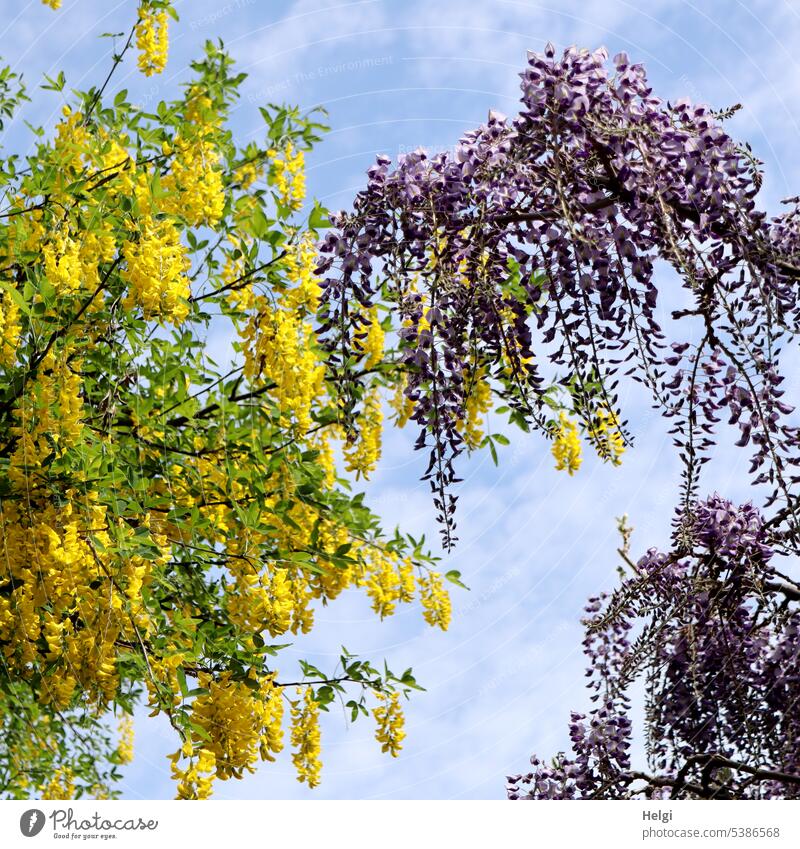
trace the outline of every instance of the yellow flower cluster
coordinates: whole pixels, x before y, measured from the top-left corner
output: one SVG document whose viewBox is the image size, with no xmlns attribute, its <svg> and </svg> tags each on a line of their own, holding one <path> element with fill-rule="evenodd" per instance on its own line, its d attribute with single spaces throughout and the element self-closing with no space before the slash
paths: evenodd
<svg viewBox="0 0 800 849">
<path fill-rule="evenodd" d="M 414 402 L 406 396 L 405 392 L 407 385 L 406 378 L 402 378 L 395 383 L 393 393 L 388 402 L 395 415 L 394 423 L 401 428 L 405 426 L 410 418 L 414 410 Z"/>
<path fill-rule="evenodd" d="M 10 369 L 15 363 L 22 329 L 21 325 L 19 308 L 9 293 L 0 288 L 0 365 Z"/>
<path fill-rule="evenodd" d="M 45 784 L 39 787 L 39 792 L 41 800 L 54 800 L 61 801 L 74 799 L 75 787 L 74 775 L 70 767 L 59 767 L 55 771 L 49 781 Z"/>
<path fill-rule="evenodd" d="M 274 149 L 270 149 L 267 154 L 271 164 L 271 179 L 277 189 L 280 203 L 292 210 L 296 211 L 300 209 L 305 197 L 305 160 L 303 150 L 295 150 L 293 143 L 289 142 L 285 146 L 282 153 Z"/>
<path fill-rule="evenodd" d="M 319 707 L 313 696 L 312 688 L 306 687 L 302 700 L 291 702 L 291 719 L 292 723 L 291 742 L 294 749 L 292 760 L 297 772 L 298 782 L 307 784 L 310 789 L 319 785 L 321 768 L 320 749 Z M 298 694 L 303 691 L 298 687 Z"/>
<path fill-rule="evenodd" d="M 133 746 L 134 742 L 134 725 L 132 717 L 126 715 L 120 720 L 118 734 L 117 755 L 120 763 L 127 764 L 132 761 L 134 750 Z"/>
<path fill-rule="evenodd" d="M 227 236 L 232 249 L 226 253 L 225 261 L 221 275 L 221 284 L 225 287 L 230 287 L 226 297 L 229 303 L 233 308 L 244 311 L 252 309 L 255 303 L 255 295 L 251 285 L 252 277 L 245 277 L 245 261 L 242 253 L 243 243 L 239 237 L 231 233 Z"/>
<path fill-rule="evenodd" d="M 200 673 L 198 683 L 207 693 L 196 698 L 192 704 L 191 721 L 205 733 L 195 735 L 195 739 L 186 741 L 181 749 L 170 756 L 173 777 L 178 781 L 178 799 L 201 799 L 210 797 L 213 780 L 241 779 L 246 772 L 253 772 L 257 760 L 274 761 L 274 755 L 283 750 L 283 706 L 282 689 L 274 684 L 275 673 L 265 678 L 256 686 L 248 686 L 246 682 L 232 680 L 230 673 L 224 673 L 214 680 L 209 673 Z M 178 763 L 183 758 L 188 758 L 189 762 L 184 768 Z M 255 685 L 255 678 L 248 683 Z"/>
<path fill-rule="evenodd" d="M 41 242 L 40 247 L 46 277 L 58 296 L 66 296 L 87 288 L 96 288 L 99 283 L 98 263 L 112 261 L 116 252 L 116 245 L 114 237 L 108 230 L 108 224 L 100 223 L 96 232 L 91 232 L 78 239 L 68 232 L 60 230 L 49 234 L 40 233 Z M 41 226 L 35 225 L 32 229 L 34 233 L 39 233 Z"/>
<path fill-rule="evenodd" d="M 418 584 L 423 611 L 423 617 L 429 625 L 439 627 L 445 632 L 448 628 L 451 620 L 452 610 L 450 595 L 444 588 L 442 576 L 438 573 L 432 571 L 418 579 Z"/>
<path fill-rule="evenodd" d="M 316 265 L 317 255 L 313 235 L 306 231 L 296 245 L 288 246 L 284 264 L 286 271 L 286 276 L 290 286 L 282 296 L 282 303 L 289 309 L 298 309 L 313 313 L 317 311 L 321 291 L 318 278 L 314 272 Z"/>
<path fill-rule="evenodd" d="M 46 458 L 61 456 L 80 439 L 83 433 L 82 415 L 83 405 L 80 395 L 81 380 L 78 373 L 80 362 L 69 364 L 64 356 L 57 361 L 51 351 L 42 362 L 41 372 L 25 395 L 18 402 L 15 409 L 17 423 L 11 430 L 17 441 L 9 461 L 8 478 L 20 491 L 29 495 L 37 489 L 37 473 Z"/>
<path fill-rule="evenodd" d="M 474 375 L 467 375 L 465 379 L 468 392 L 465 402 L 465 419 L 459 422 L 459 429 L 463 434 L 466 445 L 469 450 L 476 450 L 480 445 L 484 436 L 483 428 L 484 416 L 490 408 L 492 397 L 491 388 L 486 376 L 485 369 L 481 368 Z"/>
<path fill-rule="evenodd" d="M 135 28 L 136 46 L 139 51 L 138 64 L 139 70 L 147 76 L 161 73 L 166 66 L 168 51 L 168 15 L 164 10 L 156 12 L 148 9 L 141 9 L 138 21 Z"/>
<path fill-rule="evenodd" d="M 51 236 L 51 240 L 43 245 L 42 250 L 45 272 L 48 280 L 59 295 L 77 291 L 81 286 L 82 268 L 79 251 L 79 244 L 68 235 L 64 233 L 56 233 Z"/>
<path fill-rule="evenodd" d="M 241 164 L 235 171 L 235 178 L 241 189 L 245 190 L 249 188 L 261 177 L 263 169 L 262 163 L 252 161 L 248 161 Z"/>
<path fill-rule="evenodd" d="M 402 741 L 406 738 L 404 727 L 405 723 L 404 716 L 399 700 L 399 695 L 396 691 L 390 694 L 378 693 L 376 695 L 380 703 L 372 712 L 377 724 L 376 739 L 381 745 L 382 752 L 390 753 L 392 757 L 397 757 L 402 747 Z"/>
<path fill-rule="evenodd" d="M 62 109 L 63 120 L 56 127 L 56 135 L 53 146 L 56 153 L 59 166 L 59 173 L 57 177 L 57 188 L 60 190 L 70 183 L 73 175 L 69 172 L 76 172 L 81 170 L 83 165 L 83 159 L 90 146 L 90 135 L 84 125 L 84 115 L 80 112 L 73 112 L 71 108 L 65 105 Z"/>
<path fill-rule="evenodd" d="M 314 331 L 312 325 L 299 319 L 295 312 L 285 309 L 281 305 L 275 306 L 264 296 L 256 300 L 257 311 L 251 318 L 243 333 L 245 345 L 245 375 L 252 381 L 270 380 L 277 385 L 272 396 L 281 408 L 283 421 L 288 424 L 293 420 L 299 433 L 305 433 L 311 425 L 311 407 L 324 390 L 324 366 L 317 355 L 314 344 Z"/>
<path fill-rule="evenodd" d="M 138 239 L 126 242 L 122 250 L 126 265 L 121 272 L 121 276 L 130 286 L 123 304 L 126 308 L 141 307 L 146 319 L 164 319 L 178 325 L 187 317 L 189 310 L 187 300 L 190 294 L 190 284 L 186 273 L 190 266 L 176 226 L 168 219 L 145 218 L 140 226 Z"/>
<path fill-rule="evenodd" d="M 50 7 L 52 9 L 57 10 L 60 8 L 62 0 L 42 0 L 43 4 Z"/>
<path fill-rule="evenodd" d="M 205 130 L 192 140 L 177 139 L 175 143 L 176 154 L 171 166 L 170 173 L 163 178 L 162 185 L 165 195 L 162 205 L 164 211 L 181 216 L 192 226 L 214 226 L 222 216 L 225 204 L 225 193 L 219 154 L 215 144 L 208 136 Z"/>
<path fill-rule="evenodd" d="M 364 338 L 357 338 L 354 346 L 364 357 L 364 367 L 368 369 L 378 364 L 383 359 L 385 335 L 376 308 L 372 308 L 370 312 L 369 321 L 366 331 L 362 331 Z"/>
<path fill-rule="evenodd" d="M 371 553 L 368 570 L 361 582 L 372 602 L 372 609 L 383 618 L 394 613 L 397 601 L 404 603 L 412 601 L 415 587 L 411 558 L 399 558 L 391 552 L 385 550 L 377 549 Z"/>
<path fill-rule="evenodd" d="M 594 441 L 599 456 L 603 459 L 609 461 L 616 466 L 621 465 L 621 456 L 626 448 L 624 439 L 619 428 L 619 422 L 615 413 L 601 405 L 596 411 L 590 434 Z"/>
<path fill-rule="evenodd" d="M 223 673 L 219 679 L 211 680 L 209 675 L 202 673 L 197 683 L 210 692 L 195 699 L 192 708 L 192 720 L 209 733 L 212 740 L 204 745 L 214 754 L 216 777 L 224 781 L 231 777 L 241 778 L 245 771 L 252 771 L 252 765 L 258 757 L 262 744 L 268 745 L 280 739 L 280 735 L 276 736 L 274 727 L 276 720 L 279 727 L 282 716 L 281 710 L 275 710 L 275 705 L 281 705 L 280 695 L 268 680 L 262 687 L 266 692 L 255 692 L 242 681 L 232 681 L 229 673 Z M 272 738 L 264 731 L 272 725 Z"/>
<path fill-rule="evenodd" d="M 319 451 L 319 455 L 316 462 L 323 472 L 323 486 L 327 489 L 331 489 L 335 485 L 337 478 L 337 472 L 334 454 L 330 436 L 327 432 L 322 431 L 312 439 L 310 444 L 312 449 Z"/>
<path fill-rule="evenodd" d="M 381 455 L 382 431 L 383 416 L 380 396 L 377 388 L 372 388 L 367 393 L 362 411 L 357 418 L 358 437 L 352 443 L 346 444 L 343 448 L 346 470 L 356 473 L 357 478 L 362 476 L 367 477 L 376 467 Z"/>
<path fill-rule="evenodd" d="M 5 564 L 3 577 L 14 589 L 0 597 L 0 641 L 6 666 L 27 677 L 32 667 L 47 665 L 52 672 L 42 681 L 39 700 L 59 711 L 69 706 L 77 690 L 88 702 L 103 707 L 113 700 L 120 685 L 116 665 L 120 642 L 135 641 L 135 629 L 146 636 L 150 627 L 140 599 L 141 586 L 149 580 L 149 564 L 133 557 L 122 562 L 107 562 L 88 540 L 91 535 L 103 547 L 112 545 L 108 532 L 101 530 L 106 524 L 106 507 L 72 500 L 61 506 L 47 504 L 32 510 L 36 497 L 32 492 L 32 505 L 22 510 L 12 502 L 6 502 L 0 512 L 0 554 Z"/>
<path fill-rule="evenodd" d="M 581 444 L 576 424 L 562 411 L 560 411 L 556 433 L 551 452 L 556 461 L 556 470 L 567 470 L 569 475 L 574 474 L 580 467 L 582 461 L 581 454 Z"/>
<path fill-rule="evenodd" d="M 215 756 L 208 748 L 200 748 L 195 757 L 191 743 L 186 743 L 182 749 L 169 756 L 172 777 L 177 783 L 177 793 L 176 798 L 180 800 L 200 800 L 207 799 L 211 796 L 213 784 L 215 777 Z M 182 767 L 179 763 L 182 755 L 191 759 L 186 767 Z"/>
<path fill-rule="evenodd" d="M 295 586 L 286 569 L 276 569 L 270 572 L 256 572 L 247 560 L 236 557 L 230 567 L 236 581 L 227 586 L 230 596 L 228 603 L 228 611 L 233 621 L 245 630 L 267 631 L 273 636 L 284 634 L 291 628 L 295 611 Z M 234 547 L 228 546 L 228 552 L 232 551 Z M 298 581 L 302 580 L 302 576 L 298 576 Z"/>
</svg>

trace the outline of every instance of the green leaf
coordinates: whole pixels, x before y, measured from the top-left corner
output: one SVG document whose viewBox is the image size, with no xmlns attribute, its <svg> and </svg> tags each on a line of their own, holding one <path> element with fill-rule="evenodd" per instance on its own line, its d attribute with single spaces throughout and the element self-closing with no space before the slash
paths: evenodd
<svg viewBox="0 0 800 849">
<path fill-rule="evenodd" d="M 456 570 L 451 570 L 446 572 L 444 576 L 448 581 L 464 589 L 469 591 L 469 587 L 460 581 L 461 575 L 460 571 Z"/>
<path fill-rule="evenodd" d="M 181 694 L 186 698 L 189 694 L 189 689 L 187 683 L 186 675 L 182 667 L 178 665 L 176 672 L 177 677 L 180 688 Z"/>
<path fill-rule="evenodd" d="M 316 230 L 330 227 L 331 225 L 328 210 L 317 203 L 316 203 L 309 216 L 308 225 L 310 229 Z"/>
</svg>

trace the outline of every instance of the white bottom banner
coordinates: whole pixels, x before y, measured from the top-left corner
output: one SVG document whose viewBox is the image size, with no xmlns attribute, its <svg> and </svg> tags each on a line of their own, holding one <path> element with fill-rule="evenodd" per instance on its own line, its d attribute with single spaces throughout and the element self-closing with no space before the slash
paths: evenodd
<svg viewBox="0 0 800 849">
<path fill-rule="evenodd" d="M 141 846 L 177 849 L 184 846 L 213 847 L 326 846 L 376 846 L 382 849 L 426 849 L 430 847 L 579 847 L 586 849 L 625 849 L 636 846 L 735 847 L 800 847 L 800 802 L 683 801 L 679 802 L 474 802 L 242 801 L 196 802 L 132 801 L 24 802 L 8 801 L 0 803 L 0 848 L 90 842 L 119 846 Z"/>
</svg>

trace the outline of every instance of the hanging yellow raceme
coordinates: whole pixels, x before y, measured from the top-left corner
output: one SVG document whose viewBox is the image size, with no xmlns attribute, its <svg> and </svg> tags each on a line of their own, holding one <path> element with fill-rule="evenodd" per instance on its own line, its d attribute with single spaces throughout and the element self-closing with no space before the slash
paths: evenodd
<svg viewBox="0 0 800 849">
<path fill-rule="evenodd" d="M 357 419 L 358 436 L 354 442 L 346 444 L 343 449 L 346 470 L 355 473 L 357 478 L 362 476 L 366 478 L 376 467 L 381 455 L 383 413 L 382 413 L 380 396 L 377 388 L 370 389 L 365 398 L 363 410 Z"/>
<path fill-rule="evenodd" d="M 214 753 L 205 748 L 201 748 L 195 753 L 188 742 L 183 748 L 169 756 L 172 778 L 177 782 L 177 793 L 176 798 L 182 800 L 201 800 L 210 798 L 213 788 L 213 783 L 216 777 L 216 765 Z M 180 766 L 181 756 L 190 758 L 187 766 Z"/>
<path fill-rule="evenodd" d="M 45 271 L 47 278 L 58 294 L 68 294 L 76 291 L 81 287 L 82 279 L 79 243 L 71 238 L 68 233 L 58 232 L 51 236 L 50 240 L 42 246 L 42 253 Z"/>
<path fill-rule="evenodd" d="M 75 790 L 74 776 L 71 769 L 67 767 L 60 767 L 55 772 L 50 780 L 46 784 L 39 787 L 39 797 L 43 800 L 69 800 L 73 798 Z"/>
<path fill-rule="evenodd" d="M 275 305 L 267 298 L 259 297 L 255 304 L 256 311 L 250 319 L 242 334 L 245 347 L 245 360 L 244 373 L 251 380 L 271 380 L 276 387 L 274 395 L 286 423 L 294 421 L 300 434 L 307 432 L 311 424 L 311 407 L 321 397 L 324 387 L 324 367 L 314 348 L 314 333 L 312 325 L 299 319 L 296 313 Z"/>
<path fill-rule="evenodd" d="M 407 378 L 401 377 L 394 385 L 394 390 L 389 399 L 388 404 L 395 414 L 394 423 L 397 427 L 402 428 L 406 425 L 414 411 L 415 405 L 413 401 L 407 397 L 406 393 L 407 383 Z"/>
<path fill-rule="evenodd" d="M 136 46 L 139 51 L 138 64 L 139 70 L 148 77 L 154 74 L 160 74 L 165 69 L 168 53 L 168 23 L 169 17 L 166 11 L 155 11 L 142 7 L 139 13 L 139 19 L 135 27 Z"/>
<path fill-rule="evenodd" d="M 380 321 L 376 308 L 371 308 L 369 316 L 369 320 L 363 340 L 357 340 L 357 345 L 364 357 L 364 368 L 368 369 L 372 368 L 383 360 L 385 334 Z"/>
<path fill-rule="evenodd" d="M 406 736 L 404 731 L 405 719 L 399 700 L 399 695 L 396 691 L 389 694 L 381 693 L 375 694 L 380 704 L 372 711 L 377 724 L 375 738 L 380 743 L 382 752 L 391 754 L 392 757 L 397 757 L 402 747 L 402 743 Z"/>
<path fill-rule="evenodd" d="M 20 311 L 18 305 L 8 292 L 0 287 L 0 366 L 11 368 L 16 361 L 19 342 L 22 329 L 20 318 Z"/>
<path fill-rule="evenodd" d="M 415 587 L 412 562 L 407 558 L 400 558 L 395 554 L 386 550 L 376 549 L 370 552 L 365 576 L 360 580 L 372 602 L 372 608 L 382 618 L 392 615 L 395 611 L 397 602 L 407 603 L 413 599 Z"/>
<path fill-rule="evenodd" d="M 134 726 L 132 717 L 128 716 L 124 716 L 119 723 L 117 753 L 120 763 L 127 764 L 133 760 L 134 746 Z"/>
<path fill-rule="evenodd" d="M 565 470 L 572 476 L 580 467 L 582 461 L 581 454 L 581 444 L 576 424 L 569 418 L 565 412 L 561 411 L 559 415 L 558 423 L 552 447 L 551 452 L 556 461 L 556 470 Z"/>
<path fill-rule="evenodd" d="M 450 595 L 444 588 L 442 576 L 438 573 L 432 571 L 417 580 L 423 611 L 423 617 L 430 626 L 437 626 L 444 631 L 448 629 L 451 619 L 452 609 Z"/>
<path fill-rule="evenodd" d="M 169 173 L 161 180 L 165 195 L 161 205 L 163 210 L 182 217 L 192 226 L 213 226 L 221 219 L 225 203 L 225 195 L 220 164 L 220 156 L 215 143 L 204 130 L 191 139 L 177 138 L 174 143 L 174 156 Z"/>
<path fill-rule="evenodd" d="M 619 422 L 615 413 L 604 406 L 600 406 L 596 411 L 591 427 L 590 434 L 595 441 L 595 446 L 599 456 L 617 466 L 621 465 L 621 456 L 626 450 L 625 441 L 620 430 Z"/>
<path fill-rule="evenodd" d="M 305 195 L 304 152 L 288 142 L 282 150 L 270 149 L 267 154 L 271 165 L 271 179 L 277 189 L 280 202 L 291 210 L 296 211 L 301 208 Z"/>
<path fill-rule="evenodd" d="M 310 232 L 305 232 L 296 244 L 287 247 L 284 262 L 288 287 L 281 293 L 281 301 L 287 309 L 304 311 L 308 313 L 317 313 L 321 291 L 318 277 L 314 272 L 318 258 L 314 241 L 314 235 Z"/>
<path fill-rule="evenodd" d="M 294 749 L 292 760 L 297 772 L 298 782 L 307 784 L 310 789 L 319 785 L 321 768 L 320 751 L 319 707 L 313 696 L 313 690 L 307 686 L 304 691 L 298 687 L 298 694 L 302 694 L 302 699 L 291 703 L 291 719 L 292 723 L 291 742 Z"/>
<path fill-rule="evenodd" d="M 122 278 L 130 285 L 123 303 L 127 308 L 140 307 L 146 319 L 166 320 L 179 325 L 189 313 L 188 299 L 190 294 L 190 285 L 187 273 L 190 266 L 177 229 L 169 219 L 144 218 L 138 229 L 138 237 L 127 242 L 121 250 L 126 263 L 121 273 Z"/>
<path fill-rule="evenodd" d="M 467 375 L 465 381 L 468 393 L 464 403 L 465 411 L 465 418 L 458 422 L 459 429 L 463 435 L 465 444 L 469 450 L 474 450 L 480 447 L 484 436 L 483 427 L 485 414 L 490 410 L 492 399 L 492 392 L 484 369 L 480 368 L 472 375 Z"/>
</svg>

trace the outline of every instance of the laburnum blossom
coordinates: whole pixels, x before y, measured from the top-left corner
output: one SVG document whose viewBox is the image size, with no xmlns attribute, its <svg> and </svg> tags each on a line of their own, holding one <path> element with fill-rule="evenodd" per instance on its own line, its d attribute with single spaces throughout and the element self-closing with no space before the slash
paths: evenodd
<svg viewBox="0 0 800 849">
<path fill-rule="evenodd" d="M 403 712 L 399 702 L 399 694 L 393 693 L 388 695 L 380 693 L 375 696 L 379 702 L 378 706 L 373 709 L 373 715 L 377 725 L 375 736 L 381 747 L 383 752 L 388 752 L 393 757 L 397 757 L 402 747 L 402 743 L 406 736 L 404 730 L 405 720 Z"/>
<path fill-rule="evenodd" d="M 22 330 L 19 307 L 11 295 L 0 289 L 0 365 L 9 367 L 13 365 L 16 359 L 18 344 Z"/>
<path fill-rule="evenodd" d="M 291 702 L 291 719 L 292 723 L 291 740 L 294 751 L 292 759 L 297 771 L 298 780 L 312 788 L 319 784 L 321 767 L 320 750 L 319 707 L 314 698 L 311 688 L 298 689 L 301 700 Z"/>
<path fill-rule="evenodd" d="M 483 427 L 484 417 L 491 407 L 492 401 L 492 392 L 484 369 L 478 369 L 472 374 L 468 373 L 465 379 L 469 386 L 464 403 L 465 416 L 459 423 L 459 428 L 463 434 L 465 445 L 471 451 L 481 446 L 484 435 Z"/>
<path fill-rule="evenodd" d="M 117 753 L 120 763 L 125 764 L 129 763 L 133 760 L 134 750 L 134 726 L 132 717 L 126 716 L 121 719 L 119 724 Z"/>
<path fill-rule="evenodd" d="M 190 293 L 190 286 L 187 274 L 190 264 L 176 228 L 168 219 L 145 219 L 135 237 L 123 247 L 123 254 L 126 264 L 122 274 L 129 284 L 129 290 L 124 303 L 129 307 L 140 307 L 145 317 L 165 319 L 177 324 L 185 319 L 189 310 L 187 301 Z"/>
<path fill-rule="evenodd" d="M 268 155 L 271 167 L 270 172 L 270 178 L 277 190 L 280 202 L 292 210 L 296 210 L 301 207 L 305 196 L 305 187 L 304 152 L 288 142 L 282 150 L 270 149 Z"/>
<path fill-rule="evenodd" d="M 65 800 L 73 798 L 75 787 L 74 775 L 69 767 L 58 767 L 48 782 L 39 787 L 39 797 L 43 800 Z"/>
<path fill-rule="evenodd" d="M 551 451 L 556 461 L 556 470 L 566 470 L 571 476 L 579 469 L 582 461 L 581 453 L 582 449 L 577 427 L 574 421 L 569 418 L 565 412 L 560 411 L 557 428 Z"/>
<path fill-rule="evenodd" d="M 147 76 L 162 73 L 166 65 L 168 52 L 168 36 L 169 16 L 167 12 L 163 10 L 155 11 L 143 6 L 140 11 L 135 31 L 136 39 L 136 46 L 139 51 L 138 64 L 139 70 Z"/>
<path fill-rule="evenodd" d="M 344 445 L 343 452 L 345 459 L 345 467 L 348 471 L 355 472 L 357 476 L 368 476 L 376 467 L 381 455 L 381 436 L 383 416 L 380 396 L 377 389 L 372 389 L 366 401 L 363 411 L 358 420 L 358 434 L 356 438 Z"/>
<path fill-rule="evenodd" d="M 447 630 L 451 621 L 452 611 L 452 605 L 449 595 L 444 587 L 441 575 L 432 571 L 418 580 L 420 599 L 424 609 L 423 616 L 430 625 L 437 626 L 443 630 Z"/>
<path fill-rule="evenodd" d="M 225 197 L 221 159 L 216 138 L 219 132 L 219 116 L 215 111 L 212 99 L 199 92 L 189 91 L 190 101 L 186 113 L 186 131 L 162 147 L 172 157 L 169 171 L 162 180 L 162 186 L 165 192 L 161 204 L 164 210 L 185 218 L 190 225 L 207 225 L 212 226 L 218 222 L 223 213 Z"/>
</svg>

